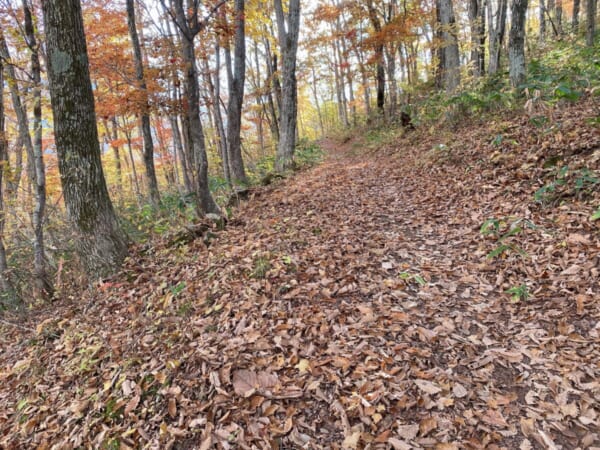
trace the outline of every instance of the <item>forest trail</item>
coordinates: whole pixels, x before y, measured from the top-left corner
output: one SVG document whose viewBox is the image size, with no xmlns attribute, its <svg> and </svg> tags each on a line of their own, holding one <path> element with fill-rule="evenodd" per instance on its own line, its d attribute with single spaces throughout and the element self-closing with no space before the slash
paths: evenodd
<svg viewBox="0 0 600 450">
<path fill-rule="evenodd" d="M 128 262 L 122 275 L 38 325 L 34 336 L 5 335 L 0 380 L 0 447 L 53 444 L 61 447 L 115 442 L 123 448 L 212 448 L 295 448 L 574 449 L 600 445 L 598 414 L 600 362 L 597 266 L 598 237 L 593 231 L 568 228 L 558 266 L 545 260 L 557 235 L 534 233 L 520 244 L 530 257 L 511 255 L 494 260 L 485 257 L 494 246 L 480 234 L 480 226 L 489 217 L 507 214 L 539 220 L 523 201 L 527 188 L 478 169 L 476 178 L 460 164 L 430 165 L 419 149 L 366 152 L 356 140 L 341 145 L 329 140 L 322 143 L 329 155 L 326 161 L 300 175 L 258 191 L 236 211 L 235 218 L 207 250 L 200 240 L 178 249 L 166 246 L 142 250 Z M 505 289 L 532 278 L 531 300 L 513 304 Z"/>
</svg>

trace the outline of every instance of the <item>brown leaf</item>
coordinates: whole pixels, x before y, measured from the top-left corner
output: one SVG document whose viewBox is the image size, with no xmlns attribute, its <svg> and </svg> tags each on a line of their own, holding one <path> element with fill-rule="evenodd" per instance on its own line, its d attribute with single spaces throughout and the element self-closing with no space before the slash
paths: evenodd
<svg viewBox="0 0 600 450">
<path fill-rule="evenodd" d="M 424 419 L 420 422 L 419 427 L 420 435 L 423 437 L 436 428 L 437 428 L 437 421 L 435 417 L 431 417 Z"/>
<path fill-rule="evenodd" d="M 508 425 L 501 413 L 497 410 L 492 409 L 488 409 L 482 417 L 483 421 L 490 425 L 496 426 L 500 428 L 506 428 Z"/>
<path fill-rule="evenodd" d="M 277 375 L 265 372 L 264 371 L 257 373 L 251 370 L 240 370 L 233 372 L 233 381 L 234 391 L 239 395 L 245 397 L 249 397 L 257 391 L 263 391 L 276 385 L 278 381 Z"/>
<path fill-rule="evenodd" d="M 577 313 L 578 314 L 580 315 L 584 313 L 586 300 L 587 300 L 587 296 L 586 295 L 578 294 L 575 298 L 576 301 Z"/>
<path fill-rule="evenodd" d="M 170 397 L 168 401 L 168 412 L 171 418 L 175 418 L 177 414 L 177 405 L 176 400 L 174 397 Z"/>
<path fill-rule="evenodd" d="M 140 401 L 140 395 L 136 395 L 130 399 L 127 403 L 124 410 L 124 415 L 127 417 L 138 405 Z"/>
<path fill-rule="evenodd" d="M 574 275 L 578 274 L 581 270 L 581 267 L 578 265 L 573 265 L 569 267 L 561 272 L 561 275 Z"/>
</svg>

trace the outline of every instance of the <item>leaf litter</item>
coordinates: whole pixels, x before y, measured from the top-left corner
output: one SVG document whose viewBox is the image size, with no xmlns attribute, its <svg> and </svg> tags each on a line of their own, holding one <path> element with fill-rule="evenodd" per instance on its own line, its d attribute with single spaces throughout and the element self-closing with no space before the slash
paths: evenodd
<svg viewBox="0 0 600 450">
<path fill-rule="evenodd" d="M 600 336 L 599 313 L 600 223 L 588 220 L 600 201 L 599 189 L 549 206 L 536 204 L 532 198 L 549 174 L 542 161 L 550 154 L 559 154 L 573 167 L 584 166 L 598 174 L 599 131 L 585 122 L 598 107 L 589 101 L 555 113 L 554 122 L 562 124 L 560 136 L 578 136 L 576 146 L 567 146 L 556 134 L 540 132 L 519 115 L 486 124 L 468 124 L 453 135 L 420 130 L 375 153 L 354 155 L 350 144 L 323 143 L 330 155 L 325 163 L 284 182 L 258 190 L 236 212 L 236 217 L 208 248 L 199 240 L 175 248 L 164 242 L 136 250 L 120 274 L 92 291 L 78 293 L 31 316 L 30 326 L 12 327 L 2 323 L 0 367 L 0 448 L 157 448 L 459 449 L 567 449 L 600 447 Z M 507 251 L 492 259 L 485 256 L 498 244 L 479 230 L 488 218 L 525 218 L 539 227 L 508 238 L 526 254 Z M 506 290 L 524 284 L 531 296 L 514 304 Z M 433 149 L 442 140 L 447 149 L 443 161 Z M 500 132 L 506 133 L 500 150 L 490 140 Z"/>
</svg>

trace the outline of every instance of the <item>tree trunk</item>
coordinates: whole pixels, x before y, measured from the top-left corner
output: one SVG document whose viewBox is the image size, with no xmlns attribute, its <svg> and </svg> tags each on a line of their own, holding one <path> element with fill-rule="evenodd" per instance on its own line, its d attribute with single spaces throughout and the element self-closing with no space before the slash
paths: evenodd
<svg viewBox="0 0 600 450">
<path fill-rule="evenodd" d="M 241 149 L 241 129 L 242 107 L 244 94 L 245 74 L 245 60 L 246 56 L 245 39 L 245 35 L 244 0 L 235 0 L 234 15 L 235 13 L 235 33 L 234 68 L 231 87 L 229 94 L 228 108 L 227 113 L 227 139 L 228 157 L 231 177 L 234 184 L 246 185 L 248 182 L 244 166 Z"/>
<path fill-rule="evenodd" d="M 212 101 L 212 111 L 218 136 L 218 147 L 222 160 L 223 175 L 228 185 L 231 185 L 231 177 L 228 151 L 227 146 L 227 138 L 224 127 L 221 111 L 220 82 L 219 72 L 220 68 L 220 48 L 217 37 L 217 42 L 215 46 L 215 66 L 214 81 L 209 69 L 207 60 L 204 60 L 205 66 L 205 70 L 207 74 L 207 79 L 211 93 Z"/>
<path fill-rule="evenodd" d="M 142 94 L 141 117 L 141 126 L 143 138 L 143 156 L 147 186 L 151 203 L 155 206 L 160 205 L 160 197 L 154 162 L 154 153 L 149 112 L 149 103 L 147 89 L 147 85 L 145 81 L 142 55 L 141 48 L 136 26 L 134 0 L 126 0 L 127 17 L 128 27 L 133 49 L 136 72 L 136 77 L 139 88 Z"/>
<path fill-rule="evenodd" d="M 485 3 L 481 0 L 469 0 L 469 19 L 471 31 L 471 59 L 472 72 L 475 77 L 479 77 L 483 76 L 485 69 Z"/>
<path fill-rule="evenodd" d="M 279 107 L 276 105 L 277 93 L 282 92 L 276 88 L 279 86 L 278 78 L 274 69 L 276 70 L 276 64 L 274 67 L 272 60 L 270 46 L 268 39 L 263 39 L 265 50 L 267 73 L 267 80 L 265 84 L 270 88 L 267 91 L 267 108 L 270 118 L 269 122 L 271 131 L 272 138 L 277 144 L 279 141 Z"/>
<path fill-rule="evenodd" d="M 120 154 L 120 149 L 116 142 L 118 139 L 118 130 L 116 116 L 112 116 L 110 124 L 111 123 L 112 132 L 111 139 L 112 137 L 111 148 L 112 148 L 115 160 L 115 167 L 117 175 L 117 187 L 121 194 L 122 199 L 122 192 L 123 188 L 122 179 L 122 170 Z"/>
<path fill-rule="evenodd" d="M 126 236 L 120 227 L 110 199 L 102 169 L 93 94 L 91 85 L 80 0 L 46 0 L 42 3 L 46 37 L 49 85 L 54 121 L 54 130 L 61 180 L 68 217 L 73 224 L 77 235 L 75 244 L 80 258 L 90 278 L 104 277 L 116 270 L 128 253 Z"/>
<path fill-rule="evenodd" d="M 185 116 L 184 133 L 191 150 L 195 188 L 197 211 L 199 215 L 212 214 L 221 215 L 220 209 L 214 200 L 210 191 L 208 175 L 208 162 L 205 145 L 205 140 L 203 128 L 200 118 L 198 73 L 194 47 L 194 38 L 200 32 L 202 25 L 199 21 L 197 9 L 192 8 L 190 17 L 187 16 L 183 0 L 173 0 L 171 3 L 174 9 L 176 25 L 180 33 L 182 48 L 182 58 L 184 65 L 184 103 L 183 107 Z M 164 3 L 163 7 L 167 9 Z"/>
<path fill-rule="evenodd" d="M 375 46 L 375 53 L 377 64 L 376 69 L 377 91 L 377 108 L 381 116 L 384 116 L 385 94 L 385 79 L 384 56 L 384 47 L 383 43 L 377 43 Z M 378 35 L 381 31 L 382 27 L 376 11 L 371 0 L 369 0 L 368 5 L 369 16 L 371 24 Z"/>
<path fill-rule="evenodd" d="M 545 0 L 540 0 L 539 9 L 539 37 L 542 43 L 545 39 L 546 29 L 546 11 Z"/>
<path fill-rule="evenodd" d="M 261 152 L 261 157 L 265 156 L 264 122 L 264 117 L 266 114 L 266 109 L 262 98 L 264 91 L 260 84 L 261 82 L 261 75 L 258 51 L 258 43 L 255 39 L 254 44 L 254 52 L 253 52 L 255 68 L 255 96 L 257 109 L 256 110 L 257 129 L 258 133 Z"/>
<path fill-rule="evenodd" d="M 452 0 L 439 0 L 440 16 L 439 14 L 442 39 L 442 46 L 444 54 L 442 69 L 442 74 L 443 84 L 446 92 L 450 93 L 454 92 L 460 83 L 460 65 L 458 43 L 456 32 L 456 26 L 453 8 Z"/>
<path fill-rule="evenodd" d="M 43 227 L 46 203 L 46 193 L 45 168 L 43 159 L 42 136 L 41 76 L 41 69 L 38 50 L 39 50 L 34 31 L 34 27 L 31 12 L 25 0 L 23 0 L 24 22 L 24 28 L 27 44 L 31 52 L 31 73 L 33 84 L 33 128 L 34 132 L 33 149 L 35 175 L 34 179 L 35 185 L 35 205 L 32 217 L 34 232 L 34 252 L 35 296 L 41 298 L 49 298 L 53 292 L 52 284 L 46 270 L 44 235 Z"/>
<path fill-rule="evenodd" d="M 27 156 L 27 174 L 32 183 L 35 179 L 35 173 L 33 164 L 34 158 L 33 144 L 29 129 L 29 122 L 25 106 L 23 104 L 20 93 L 18 80 L 16 76 L 15 66 L 11 62 L 11 58 L 6 41 L 0 26 L 0 58 L 4 59 L 5 63 L 5 67 L 9 89 L 13 106 L 17 120 L 18 131 L 20 139 L 25 148 Z"/>
<path fill-rule="evenodd" d="M 562 19 L 563 13 L 562 0 L 556 0 L 555 12 L 557 35 L 562 35 L 563 33 L 563 28 Z"/>
<path fill-rule="evenodd" d="M 14 307 L 17 302 L 15 291 L 9 277 L 6 251 L 4 241 L 5 218 L 3 190 L 3 180 L 4 170 L 0 170 L 0 308 Z M 5 135 L 4 91 L 4 75 L 3 58 L 0 56 L 0 163 L 4 164 L 8 161 L 7 142 Z"/>
<path fill-rule="evenodd" d="M 509 35 L 509 74 L 512 86 L 516 88 L 525 82 L 526 76 L 525 45 L 525 28 L 528 0 L 512 0 L 511 11 L 511 27 Z"/>
<path fill-rule="evenodd" d="M 396 72 L 396 63 L 395 58 L 396 50 L 391 43 L 389 44 L 390 50 L 389 48 L 385 54 L 387 62 L 386 67 L 387 67 L 388 79 L 389 117 L 393 118 L 395 116 L 398 99 L 398 87 L 395 74 Z"/>
<path fill-rule="evenodd" d="M 579 24 L 580 2 L 580 0 L 574 0 L 573 2 L 572 19 L 572 31 L 574 34 L 578 34 Z"/>
<path fill-rule="evenodd" d="M 298 45 L 300 18 L 300 0 L 289 0 L 287 18 L 285 17 L 281 0 L 274 0 L 277 19 L 277 25 L 280 49 L 282 56 L 282 68 L 281 72 L 282 84 L 282 96 L 280 116 L 280 139 L 278 143 L 275 167 L 277 171 L 283 171 L 294 167 L 294 155 L 296 140 L 297 118 L 297 92 L 296 69 L 296 57 Z"/>
<path fill-rule="evenodd" d="M 338 119 L 344 127 L 349 127 L 345 106 L 344 92 L 343 81 L 340 74 L 341 65 L 338 58 L 337 46 L 335 40 L 331 40 L 331 45 L 333 57 L 333 61 L 330 63 L 333 67 L 334 80 L 335 88 L 335 92 L 337 100 Z"/>
<path fill-rule="evenodd" d="M 317 91 L 317 85 L 314 66 L 311 67 L 312 77 L 312 81 L 311 85 L 313 97 L 318 116 L 320 129 L 322 138 L 325 135 L 322 114 Z"/>
<path fill-rule="evenodd" d="M 587 12 L 586 41 L 587 46 L 593 46 L 595 37 L 596 27 L 596 14 L 597 0 L 587 0 Z"/>
<path fill-rule="evenodd" d="M 507 0 L 499 0 L 499 4 L 494 17 L 491 1 L 488 7 L 488 18 L 489 40 L 489 60 L 488 73 L 491 75 L 495 74 L 499 69 L 500 65 L 500 58 L 502 43 L 504 39 L 506 23 L 507 9 Z"/>
<path fill-rule="evenodd" d="M 126 137 L 127 145 L 129 160 L 131 167 L 130 186 L 136 197 L 138 205 L 142 204 L 141 203 L 141 193 L 133 152 L 131 138 L 131 132 L 128 130 L 124 131 Z M 123 119 L 124 125 L 126 125 L 125 119 Z"/>
</svg>

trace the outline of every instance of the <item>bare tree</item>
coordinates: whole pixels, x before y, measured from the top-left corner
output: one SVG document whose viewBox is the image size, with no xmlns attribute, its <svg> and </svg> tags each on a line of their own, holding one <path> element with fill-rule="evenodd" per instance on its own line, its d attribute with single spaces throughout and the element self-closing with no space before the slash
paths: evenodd
<svg viewBox="0 0 600 450">
<path fill-rule="evenodd" d="M 182 48 L 182 57 L 184 64 L 184 96 L 186 100 L 184 104 L 184 140 L 188 142 L 192 150 L 192 161 L 194 165 L 195 192 L 197 199 L 197 210 L 200 215 L 209 213 L 221 215 L 221 211 L 212 196 L 209 188 L 208 171 L 208 161 L 206 152 L 204 132 L 200 118 L 198 71 L 196 61 L 194 45 L 194 38 L 205 26 L 206 21 L 202 21 L 199 16 L 200 0 L 189 0 L 185 5 L 183 0 L 171 0 L 170 8 L 165 4 L 165 0 L 161 0 L 163 8 L 168 12 L 179 31 Z M 221 6 L 221 1 L 215 8 Z"/>
<path fill-rule="evenodd" d="M 300 0 L 289 0 L 287 18 L 284 12 L 281 0 L 274 0 L 277 24 L 278 37 L 282 61 L 281 77 L 282 83 L 279 137 L 276 159 L 276 171 L 282 171 L 292 168 L 294 164 L 293 159 L 296 141 L 297 119 L 297 99 L 296 58 L 298 45 L 300 18 Z"/>
<path fill-rule="evenodd" d="M 141 126 L 143 138 L 143 155 L 147 185 L 150 196 L 151 203 L 156 206 L 160 203 L 160 197 L 154 162 L 154 147 L 151 132 L 151 128 L 149 110 L 149 103 L 147 89 L 147 85 L 145 80 L 141 47 L 137 31 L 135 13 L 134 0 L 126 0 L 126 4 L 128 27 L 133 49 L 136 72 L 136 78 L 138 82 L 138 86 L 143 95 L 142 101 L 141 122 Z"/>
<path fill-rule="evenodd" d="M 34 192 L 35 198 L 35 205 L 32 217 L 34 230 L 34 261 L 35 283 L 35 295 L 42 298 L 46 298 L 52 295 L 53 288 L 46 270 L 44 235 L 44 221 L 46 202 L 46 192 L 45 169 L 43 158 L 42 139 L 41 73 L 41 68 L 39 56 L 39 48 L 35 35 L 31 9 L 26 0 L 23 0 L 24 24 L 25 37 L 27 45 L 31 53 L 31 73 L 33 84 L 33 163 L 35 175 L 34 180 L 35 188 Z"/>
</svg>

